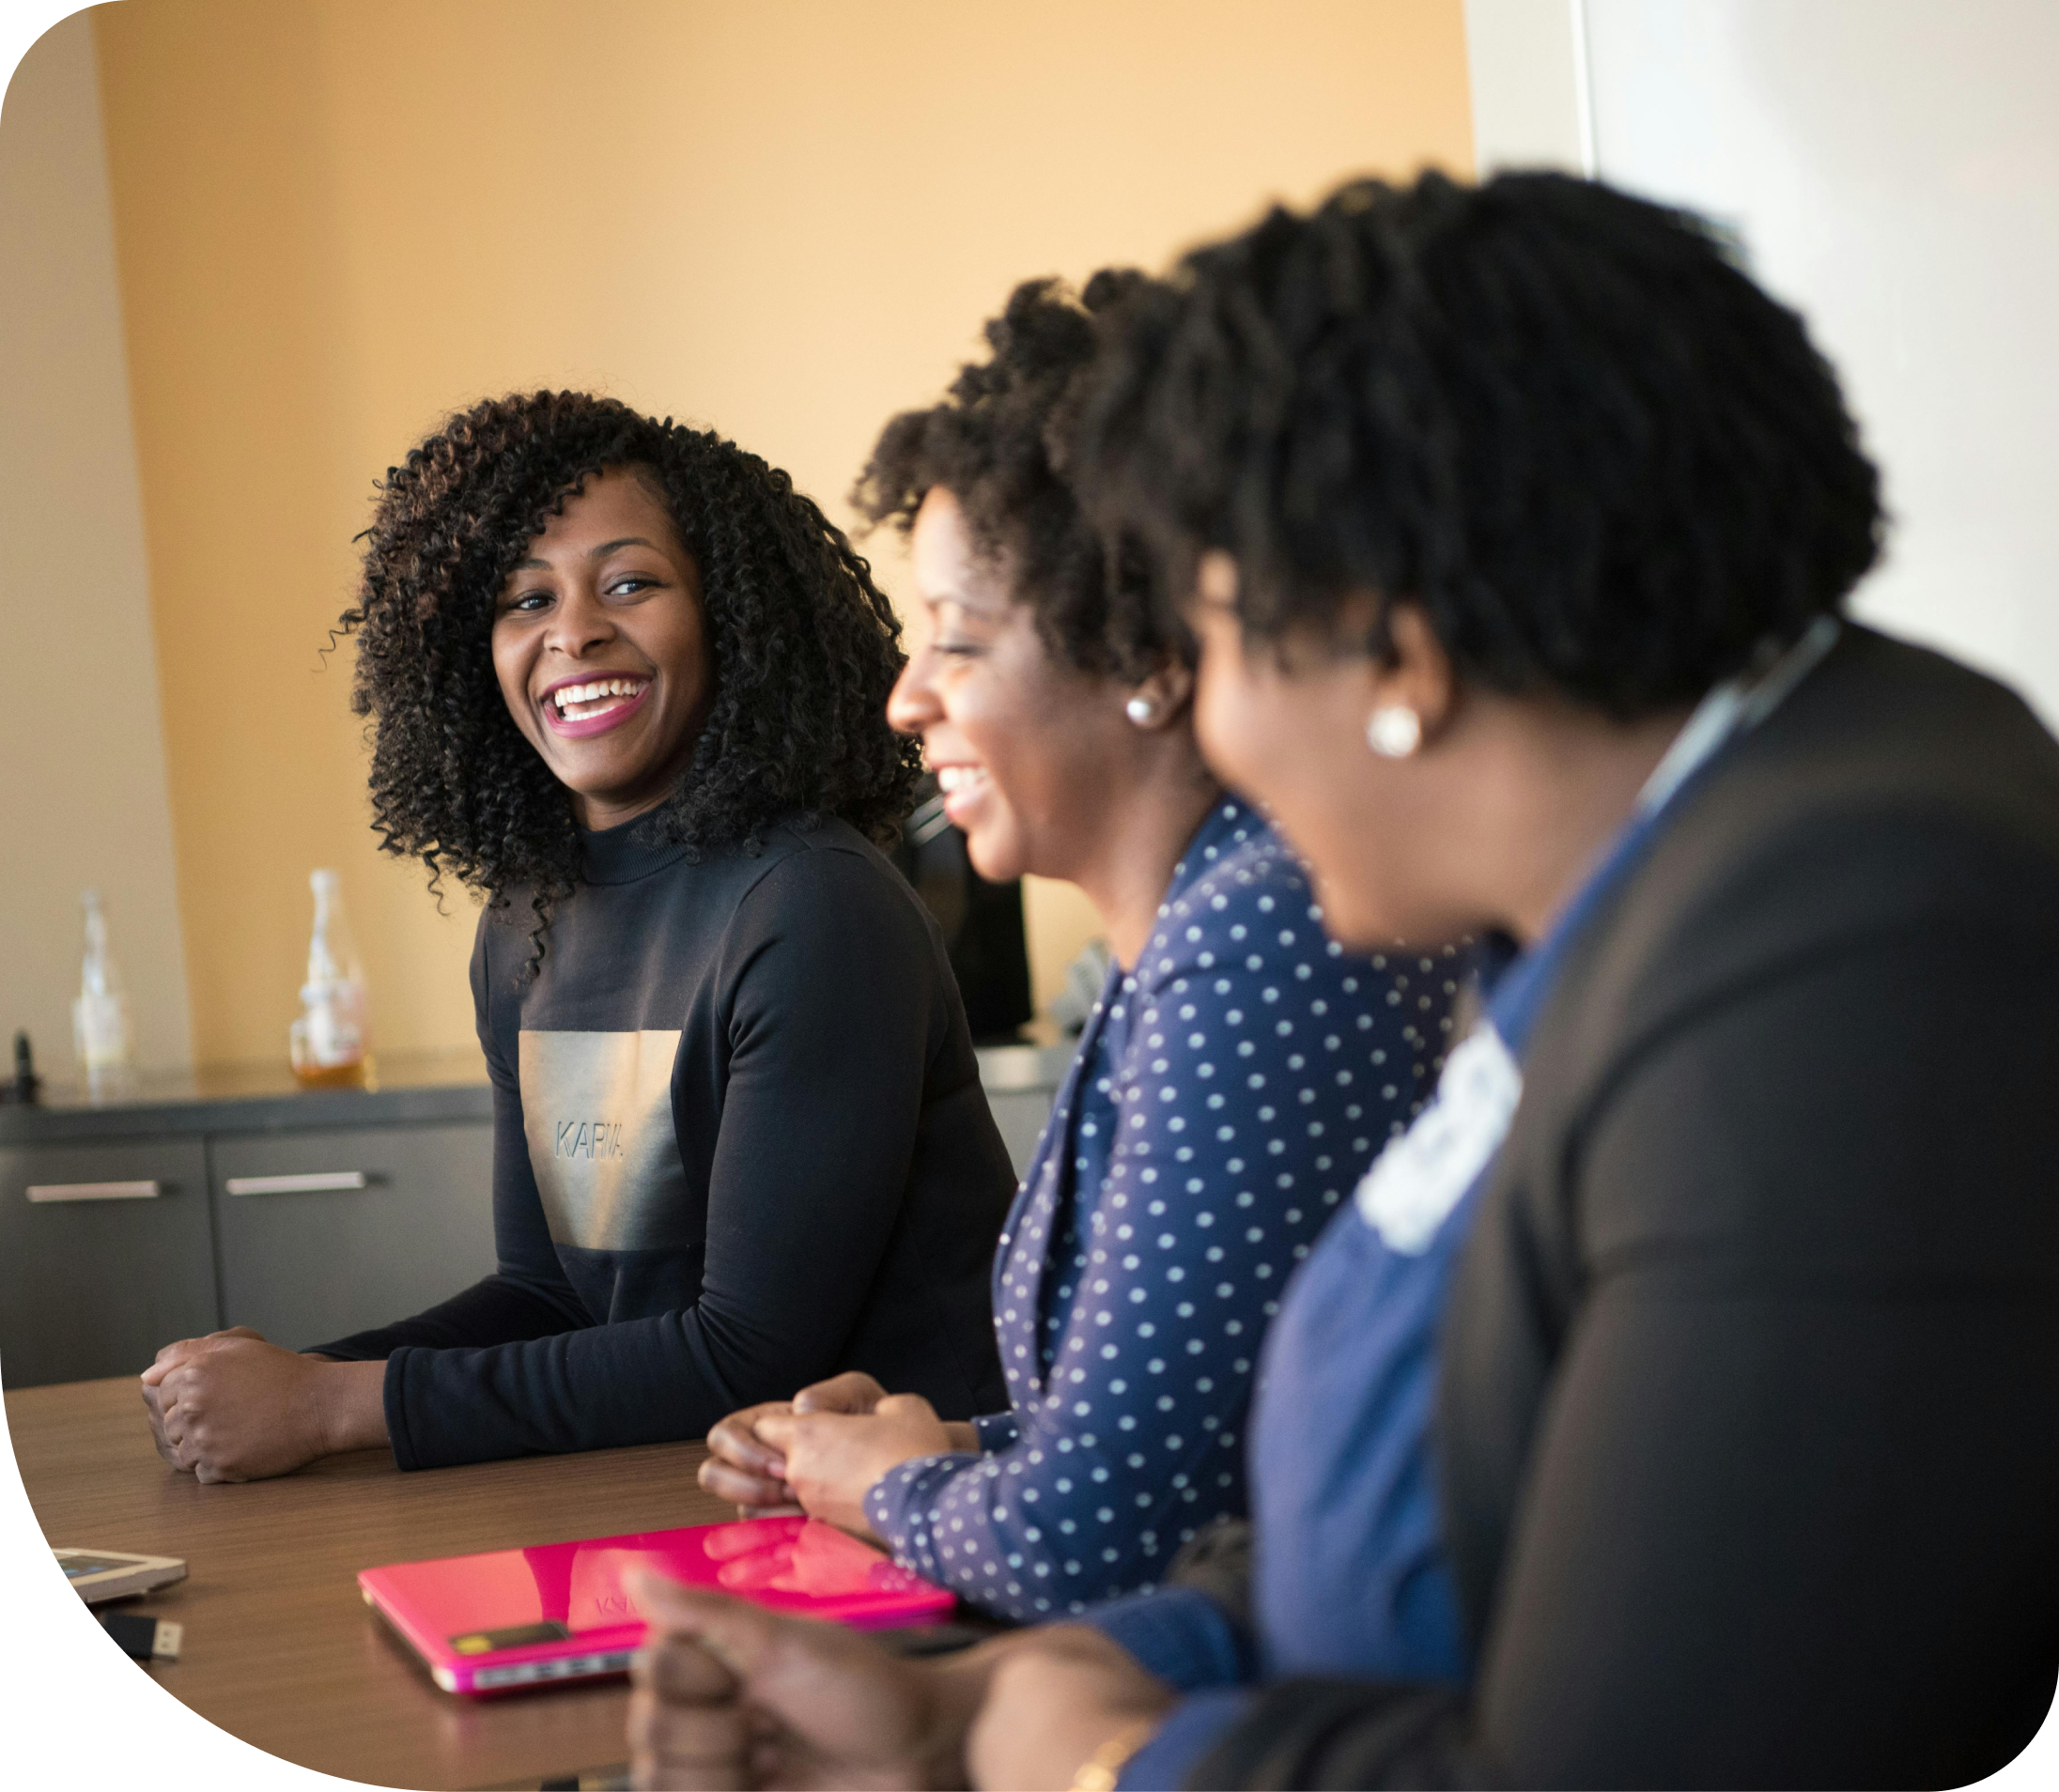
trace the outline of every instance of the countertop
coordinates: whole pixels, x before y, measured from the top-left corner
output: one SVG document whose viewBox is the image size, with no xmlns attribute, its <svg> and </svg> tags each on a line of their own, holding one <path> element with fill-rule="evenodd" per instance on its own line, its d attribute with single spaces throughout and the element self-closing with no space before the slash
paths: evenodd
<svg viewBox="0 0 2059 1792">
<path fill-rule="evenodd" d="M 488 1120 L 492 1104 L 484 1058 L 475 1050 L 381 1053 L 377 1056 L 377 1089 L 301 1089 L 285 1063 L 217 1066 L 173 1074 L 144 1074 L 133 1095 L 117 1103 L 90 1104 L 77 1089 L 48 1082 L 37 1105 L 0 1105 L 0 1146 L 229 1132 L 281 1132 L 333 1127 Z M 1073 1054 L 1073 1040 L 1060 1038 L 1046 1021 L 1025 1029 L 1024 1042 L 978 1048 L 982 1083 L 993 1094 L 1046 1092 L 1056 1089 Z"/>
</svg>

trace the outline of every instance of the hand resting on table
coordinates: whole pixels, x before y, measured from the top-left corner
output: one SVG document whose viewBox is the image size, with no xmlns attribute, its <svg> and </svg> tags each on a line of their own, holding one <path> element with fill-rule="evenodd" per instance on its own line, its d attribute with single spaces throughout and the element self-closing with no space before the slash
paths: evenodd
<svg viewBox="0 0 2059 1792">
<path fill-rule="evenodd" d="M 780 1615 L 713 1592 L 682 1587 L 645 1570 L 631 1569 L 625 1584 L 652 1628 L 635 1664 L 628 1726 L 633 1784 L 642 1787 L 779 1787 L 1069 1786 L 1080 1766 L 1113 1738 L 1147 1732 L 1173 1702 L 1174 1693 L 1101 1633 L 1077 1625 L 1045 1626 L 1004 1634 L 938 1661 L 910 1661 L 890 1653 L 872 1638 L 833 1624 Z"/>
<path fill-rule="evenodd" d="M 141 1391 L 157 1447 L 168 1462 L 206 1482 L 244 1481 L 287 1474 L 324 1455 L 388 1443 L 383 1406 L 384 1363 L 342 1363 L 284 1350 L 246 1326 L 166 1345 L 143 1375 Z"/>
<path fill-rule="evenodd" d="M 743 1517 L 799 1508 L 862 1537 L 873 1535 L 863 1514 L 863 1496 L 879 1477 L 906 1460 L 951 1451 L 975 1451 L 979 1444 L 969 1423 L 939 1421 L 930 1404 L 919 1396 L 890 1395 L 870 1375 L 848 1372 L 800 1390 L 791 1401 L 766 1402 L 730 1414 L 713 1428 L 706 1440 L 710 1453 L 698 1473 L 703 1489 L 736 1503 Z"/>
</svg>

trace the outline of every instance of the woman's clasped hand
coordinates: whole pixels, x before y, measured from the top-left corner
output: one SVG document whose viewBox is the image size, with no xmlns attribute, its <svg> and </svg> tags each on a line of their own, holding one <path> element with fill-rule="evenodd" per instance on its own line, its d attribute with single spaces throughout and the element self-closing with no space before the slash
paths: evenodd
<svg viewBox="0 0 2059 1792">
<path fill-rule="evenodd" d="M 708 1433 L 710 1455 L 699 1471 L 700 1484 L 708 1491 L 736 1503 L 749 1517 L 797 1506 L 861 1537 L 874 1535 L 863 1509 L 864 1493 L 888 1471 L 907 1460 L 978 1447 L 970 1424 L 939 1420 L 931 1403 L 919 1395 L 889 1395 L 873 1377 L 849 1371 L 799 1391 L 791 1401 L 764 1403 L 728 1415 Z"/>
<path fill-rule="evenodd" d="M 632 1569 L 625 1583 L 651 1625 L 652 1638 L 636 1661 L 628 1728 L 633 1784 L 648 1789 L 759 1787 L 853 1788 L 1069 1785 L 1079 1764 L 1169 1709 L 1175 1694 L 1099 1632 L 1076 1625 L 1052 1625 L 1005 1634 L 937 1663 L 902 1659 L 867 1636 L 837 1626 L 782 1616 L 750 1604 Z"/>
<path fill-rule="evenodd" d="M 240 1326 L 165 1346 L 142 1378 L 143 1397 L 155 1444 L 165 1460 L 206 1483 L 245 1481 L 288 1473 L 326 1454 L 380 1445 L 386 1441 L 382 1410 L 383 1365 L 338 1364 L 275 1346 L 252 1328 Z"/>
</svg>

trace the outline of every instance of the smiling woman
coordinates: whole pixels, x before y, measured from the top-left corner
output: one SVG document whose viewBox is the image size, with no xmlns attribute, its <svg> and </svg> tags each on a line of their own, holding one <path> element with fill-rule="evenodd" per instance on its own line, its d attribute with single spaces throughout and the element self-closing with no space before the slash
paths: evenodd
<svg viewBox="0 0 2059 1792">
<path fill-rule="evenodd" d="M 860 511 L 910 535 L 919 641 L 887 707 L 890 720 L 922 742 L 974 867 L 992 879 L 1037 873 L 1074 882 L 1098 913 L 1114 958 L 1012 1213 L 993 1279 L 1009 1402 L 955 1428 L 890 1383 L 853 1374 L 724 1419 L 711 1433 L 701 1484 L 745 1506 L 787 1503 L 890 1544 L 898 1561 L 996 1615 L 1027 1622 L 1153 1585 L 1201 1527 L 1246 1512 L 1245 1425 L 1262 1336 L 1282 1290 L 1380 1142 L 1407 1125 L 1443 1046 L 1450 966 L 1425 955 L 1349 956 L 1325 941 L 1307 879 L 1261 813 L 1209 775 L 1192 728 L 1192 641 L 1128 556 L 1110 557 L 1048 443 L 1095 355 L 1095 324 L 1141 288 L 1138 275 L 1106 270 L 1076 297 L 1053 281 L 1023 283 L 985 330 L 990 356 L 963 368 L 945 399 L 890 421 L 859 483 Z"/>
<path fill-rule="evenodd" d="M 685 769 L 705 722 L 714 687 L 698 573 L 647 471 L 610 469 L 594 476 L 547 524 L 499 595 L 491 638 L 494 667 L 510 717 L 565 790 L 579 825 L 593 830 L 617 825 L 660 804 Z"/>
<path fill-rule="evenodd" d="M 783 474 L 729 442 L 583 394 L 541 393 L 476 406 L 389 471 L 368 540 L 361 601 L 343 620 L 358 639 L 357 708 L 374 719 L 373 807 L 383 843 L 486 897 L 472 974 L 479 1030 L 495 1087 L 497 1274 L 415 1319 L 296 1355 L 242 1332 L 168 1346 L 144 1383 L 167 1458 L 210 1481 L 285 1473 L 329 1450 L 391 1443 L 403 1468 L 694 1436 L 733 1408 L 859 1364 L 881 1364 L 952 1418 L 988 1410 L 1000 1392 L 985 1273 L 1014 1179 L 984 1101 L 957 991 L 936 927 L 878 849 L 908 804 L 914 753 L 887 727 L 883 706 L 902 664 L 897 627 L 862 559 Z"/>
</svg>

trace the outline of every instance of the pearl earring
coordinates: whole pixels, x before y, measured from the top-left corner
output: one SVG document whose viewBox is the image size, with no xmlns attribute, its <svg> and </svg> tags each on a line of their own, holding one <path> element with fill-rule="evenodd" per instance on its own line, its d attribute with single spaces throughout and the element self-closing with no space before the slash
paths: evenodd
<svg viewBox="0 0 2059 1792">
<path fill-rule="evenodd" d="M 1372 751 L 1383 757 L 1399 759 L 1413 756 L 1421 745 L 1422 728 L 1420 718 L 1415 710 L 1401 704 L 1389 704 L 1374 709 L 1367 723 L 1367 741 Z"/>
<path fill-rule="evenodd" d="M 1139 727 L 1148 727 L 1156 720 L 1157 707 L 1147 698 L 1138 696 L 1129 699 L 1125 705 L 1125 714 L 1132 723 Z"/>
</svg>

